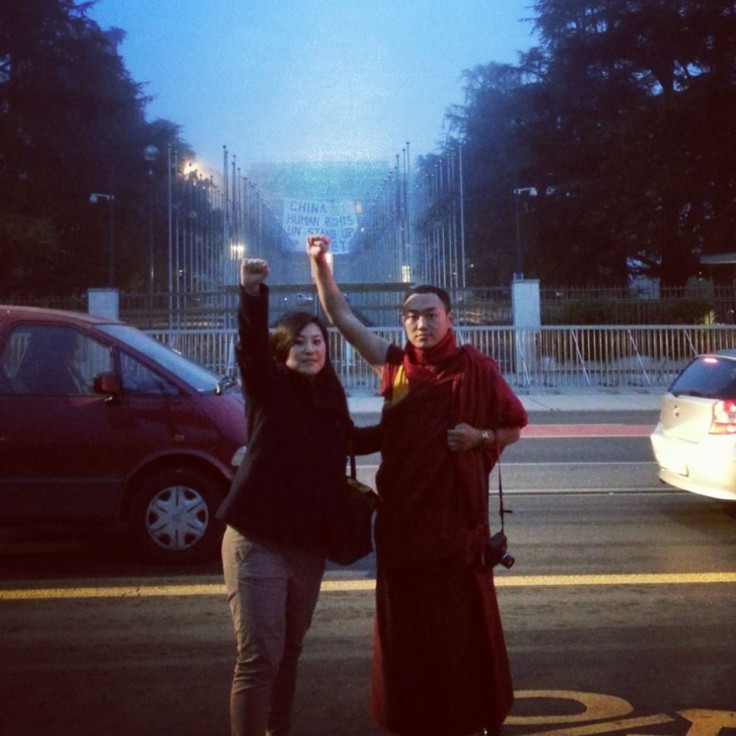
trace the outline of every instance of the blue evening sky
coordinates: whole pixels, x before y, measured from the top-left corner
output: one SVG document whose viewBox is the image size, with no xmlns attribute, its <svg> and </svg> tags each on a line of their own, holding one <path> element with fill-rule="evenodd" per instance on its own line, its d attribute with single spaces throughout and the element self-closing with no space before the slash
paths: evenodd
<svg viewBox="0 0 736 736">
<path fill-rule="evenodd" d="M 149 119 L 163 117 L 182 126 L 182 136 L 197 152 L 200 165 L 221 169 L 223 144 L 245 170 L 253 163 L 296 161 L 393 160 L 409 141 L 411 157 L 435 151 L 443 136 L 443 117 L 449 105 L 463 103 L 462 70 L 490 62 L 517 63 L 518 52 L 532 46 L 531 24 L 520 20 L 532 16 L 531 0 L 144 0 L 100 0 L 88 15 L 103 28 L 120 27 L 128 34 L 120 49 L 129 73 L 153 99 L 147 108 Z"/>
</svg>

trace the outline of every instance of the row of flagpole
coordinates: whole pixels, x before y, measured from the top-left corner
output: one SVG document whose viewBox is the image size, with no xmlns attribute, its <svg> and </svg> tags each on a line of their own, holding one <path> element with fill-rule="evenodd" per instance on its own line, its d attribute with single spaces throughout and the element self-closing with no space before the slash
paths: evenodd
<svg viewBox="0 0 736 736">
<path fill-rule="evenodd" d="M 465 288 L 467 280 L 465 245 L 464 197 L 462 147 L 458 141 L 449 141 L 442 153 L 425 157 L 418 166 L 412 166 L 408 141 L 400 154 L 396 154 L 394 167 L 389 171 L 380 188 L 368 203 L 351 251 L 352 267 L 350 271 L 357 280 L 367 282 L 425 282 L 451 289 Z"/>
<path fill-rule="evenodd" d="M 460 143 L 445 146 L 443 153 L 427 157 L 413 168 L 408 141 L 372 199 L 365 203 L 358 230 L 350 249 L 348 270 L 351 280 L 369 282 L 430 282 L 448 288 L 464 288 L 466 284 L 462 151 Z M 237 284 L 239 263 L 242 256 L 267 257 L 288 249 L 288 238 L 279 220 L 267 206 L 261 188 L 238 168 L 236 157 L 223 145 L 223 167 L 221 184 L 180 159 L 170 147 L 167 153 L 168 284 L 169 308 L 178 308 L 183 294 L 217 291 Z"/>
</svg>

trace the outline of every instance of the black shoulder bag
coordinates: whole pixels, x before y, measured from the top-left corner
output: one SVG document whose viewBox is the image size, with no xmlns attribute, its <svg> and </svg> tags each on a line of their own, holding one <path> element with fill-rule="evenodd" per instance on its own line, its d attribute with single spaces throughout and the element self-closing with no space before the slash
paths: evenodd
<svg viewBox="0 0 736 736">
<path fill-rule="evenodd" d="M 373 551 L 372 536 L 372 517 L 379 497 L 370 487 L 357 480 L 355 456 L 350 445 L 349 449 L 350 473 L 346 478 L 344 490 L 338 502 L 338 506 L 330 520 L 329 531 L 328 560 L 342 565 L 350 565 Z"/>
</svg>

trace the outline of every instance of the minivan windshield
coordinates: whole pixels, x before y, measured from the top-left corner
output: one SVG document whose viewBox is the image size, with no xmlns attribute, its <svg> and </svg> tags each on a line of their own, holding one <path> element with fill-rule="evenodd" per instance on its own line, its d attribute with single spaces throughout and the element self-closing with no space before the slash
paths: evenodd
<svg viewBox="0 0 736 736">
<path fill-rule="evenodd" d="M 200 393 L 214 392 L 219 391 L 219 380 L 217 375 L 200 365 L 176 352 L 132 326 L 123 324 L 104 324 L 97 326 L 100 330 L 148 357 L 179 378 Z"/>
</svg>

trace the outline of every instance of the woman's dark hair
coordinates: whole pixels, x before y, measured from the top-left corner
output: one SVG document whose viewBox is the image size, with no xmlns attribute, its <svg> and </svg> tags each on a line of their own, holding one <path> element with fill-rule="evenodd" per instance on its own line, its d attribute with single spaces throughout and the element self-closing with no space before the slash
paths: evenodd
<svg viewBox="0 0 736 736">
<path fill-rule="evenodd" d="M 316 316 L 307 312 L 300 311 L 286 314 L 274 324 L 270 337 L 270 343 L 273 356 L 278 363 L 285 363 L 289 353 L 297 337 L 308 324 L 313 323 L 320 329 L 326 346 L 329 345 L 327 329 L 321 320 Z M 325 361 L 329 364 L 329 349 Z"/>
<path fill-rule="evenodd" d="M 445 309 L 448 314 L 451 312 L 451 300 L 447 291 L 440 287 L 428 284 L 422 284 L 411 288 L 404 293 L 402 305 L 412 296 L 418 294 L 434 294 L 441 300 Z"/>
<path fill-rule="evenodd" d="M 349 415 L 346 394 L 330 360 L 329 349 L 326 348 L 325 365 L 312 380 L 287 369 L 287 373 L 291 374 L 292 384 L 298 393 L 308 394 L 308 401 L 322 410 L 334 412 L 349 424 Z M 270 337 L 270 342 L 273 359 L 279 364 L 284 365 L 295 340 L 304 328 L 311 323 L 317 325 L 321 332 L 327 348 L 329 346 L 327 329 L 322 321 L 314 315 L 307 312 L 293 312 L 285 315 L 274 324 Z"/>
</svg>

